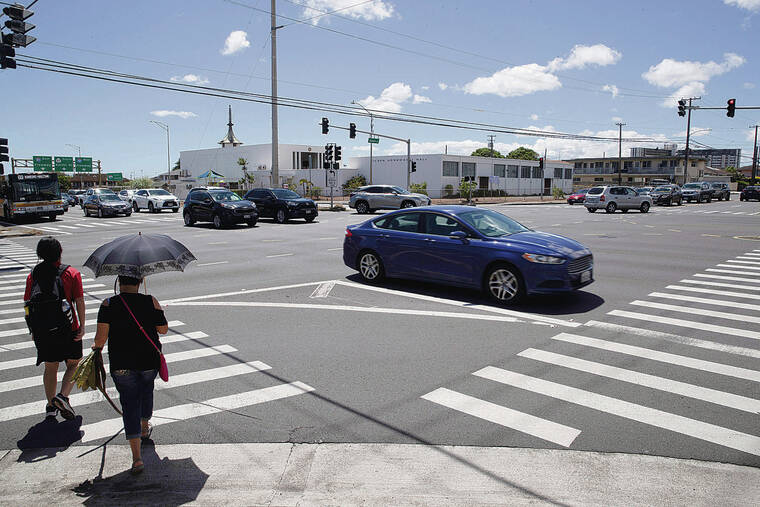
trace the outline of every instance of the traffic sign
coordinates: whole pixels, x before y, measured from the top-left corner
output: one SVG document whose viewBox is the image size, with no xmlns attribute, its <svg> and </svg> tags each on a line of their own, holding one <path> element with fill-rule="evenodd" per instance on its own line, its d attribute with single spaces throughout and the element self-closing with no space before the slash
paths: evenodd
<svg viewBox="0 0 760 507">
<path fill-rule="evenodd" d="M 335 175 L 328 175 L 327 180 L 327 186 L 331 188 L 333 188 L 337 186 L 336 183 L 336 179 Z"/>
<path fill-rule="evenodd" d="M 379 138 L 377 137 L 369 137 L 368 139 L 368 143 L 373 144 L 379 144 Z"/>
<path fill-rule="evenodd" d="M 72 157 L 55 157 L 54 162 L 54 170 L 57 172 L 72 172 L 74 169 L 74 161 Z"/>
<path fill-rule="evenodd" d="M 53 171 L 53 161 L 51 156 L 33 156 L 33 167 L 35 172 L 49 172 Z"/>
<path fill-rule="evenodd" d="M 107 181 L 122 181 L 123 177 L 122 173 L 108 173 L 107 176 Z"/>
<path fill-rule="evenodd" d="M 92 172 L 92 158 L 88 157 L 75 157 L 75 172 Z"/>
</svg>

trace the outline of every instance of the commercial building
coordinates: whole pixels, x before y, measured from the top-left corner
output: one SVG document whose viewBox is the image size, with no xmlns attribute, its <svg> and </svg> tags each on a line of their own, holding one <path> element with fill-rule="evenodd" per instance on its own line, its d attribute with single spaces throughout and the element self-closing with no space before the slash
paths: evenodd
<svg viewBox="0 0 760 507">
<path fill-rule="evenodd" d="M 426 184 L 429 197 L 438 198 L 458 193 L 460 184 L 463 178 L 472 178 L 477 188 L 485 193 L 516 195 L 550 195 L 553 187 L 558 187 L 568 193 L 572 188 L 572 164 L 560 161 L 547 160 L 542 172 L 537 161 L 442 154 L 416 154 L 411 156 L 411 161 L 416 164 L 416 171 L 411 173 L 410 184 Z M 407 184 L 407 156 L 376 156 L 372 158 L 372 183 L 395 185 L 406 188 Z M 370 181 L 370 157 L 351 157 L 349 161 L 349 166 Z"/>
<path fill-rule="evenodd" d="M 689 148 L 690 158 L 694 156 L 706 159 L 706 165 L 714 168 L 723 169 L 730 167 L 739 167 L 741 163 L 741 149 L 697 149 Z M 684 150 L 678 150 L 677 155 L 683 157 L 685 152 Z"/>
<path fill-rule="evenodd" d="M 656 180 L 666 180 L 681 184 L 684 180 L 684 158 L 677 156 L 664 156 L 655 156 L 623 157 L 621 170 L 622 184 L 639 186 L 649 184 Z M 582 158 L 567 160 L 574 166 L 573 179 L 573 185 L 577 188 L 595 185 L 618 184 L 618 158 L 600 158 Z M 698 181 L 704 177 L 707 165 L 705 157 L 696 157 L 692 155 L 689 159 L 689 166 L 686 172 L 686 181 Z"/>
</svg>

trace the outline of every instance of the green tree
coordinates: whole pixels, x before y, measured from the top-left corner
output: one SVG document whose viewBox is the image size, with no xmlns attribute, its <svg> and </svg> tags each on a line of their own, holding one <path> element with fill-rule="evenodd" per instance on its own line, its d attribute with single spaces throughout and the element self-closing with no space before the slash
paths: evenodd
<svg viewBox="0 0 760 507">
<path fill-rule="evenodd" d="M 532 160 L 538 160 L 539 156 L 538 153 L 531 149 L 524 147 L 520 147 L 508 153 L 507 158 L 511 159 Z"/>
<path fill-rule="evenodd" d="M 552 189 L 552 194 L 554 199 L 563 199 L 565 196 L 564 192 L 560 187 L 554 186 Z"/>
<path fill-rule="evenodd" d="M 58 180 L 61 193 L 68 191 L 71 187 L 71 177 L 64 173 L 58 173 Z"/>
<path fill-rule="evenodd" d="M 358 175 L 351 178 L 345 182 L 342 186 L 343 190 L 348 191 L 356 190 L 360 187 L 367 185 L 366 178 L 362 175 Z"/>
<path fill-rule="evenodd" d="M 305 196 L 307 195 L 308 191 L 307 189 L 311 187 L 312 183 L 308 180 L 304 178 L 301 178 L 298 183 L 302 185 L 303 193 L 302 195 Z"/>
<path fill-rule="evenodd" d="M 152 178 L 142 177 L 140 178 L 136 178 L 130 181 L 129 187 L 133 189 L 151 188 L 154 186 Z"/>
<path fill-rule="evenodd" d="M 469 201 L 469 199 L 472 191 L 477 189 L 477 185 L 475 181 L 466 181 L 464 178 L 460 181 L 459 190 L 460 195 L 462 198 L 467 197 Z"/>
<path fill-rule="evenodd" d="M 497 150 L 492 150 L 489 148 L 485 147 L 483 148 L 479 148 L 471 153 L 471 156 L 485 157 L 502 158 L 506 158 Z"/>
<path fill-rule="evenodd" d="M 173 170 L 177 170 L 181 169 L 180 163 L 180 159 L 177 159 L 177 160 L 174 165 L 172 169 Z"/>
<path fill-rule="evenodd" d="M 243 177 L 239 181 L 244 187 L 246 189 L 249 182 L 252 182 L 254 176 L 250 175 L 250 181 L 249 179 L 249 175 L 247 171 L 248 167 L 247 168 L 248 161 L 244 158 L 240 157 L 242 158 L 238 158 L 237 163 L 240 167 L 243 173 Z"/>
</svg>

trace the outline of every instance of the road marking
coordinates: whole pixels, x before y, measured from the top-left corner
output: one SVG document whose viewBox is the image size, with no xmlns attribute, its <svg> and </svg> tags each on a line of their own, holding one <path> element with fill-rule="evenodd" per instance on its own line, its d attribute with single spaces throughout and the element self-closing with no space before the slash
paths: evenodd
<svg viewBox="0 0 760 507">
<path fill-rule="evenodd" d="M 738 257 L 736 258 L 740 260 L 728 260 L 725 262 L 730 263 L 743 264 L 756 265 L 760 265 L 760 259 L 755 258 L 751 257 Z M 753 260 L 746 260 L 748 259 L 755 259 Z"/>
<path fill-rule="evenodd" d="M 426 400 L 493 423 L 566 447 L 569 447 L 581 432 L 580 430 L 521 412 L 444 388 L 440 388 L 420 397 Z"/>
<path fill-rule="evenodd" d="M 721 275 L 699 274 L 695 274 L 692 276 L 696 277 L 717 279 L 726 280 L 747 282 L 750 283 L 760 283 L 760 280 L 749 279 L 745 278 Z"/>
<path fill-rule="evenodd" d="M 750 398 L 725 392 L 635 371 L 546 351 L 531 348 L 516 354 L 519 356 L 550 364 L 653 389 L 707 402 L 755 414 L 760 413 L 760 400 Z"/>
<path fill-rule="evenodd" d="M 701 236 L 706 237 L 716 237 L 720 238 L 721 237 L 720 235 L 710 234 L 701 234 Z"/>
<path fill-rule="evenodd" d="M 207 400 L 195 403 L 184 404 L 154 411 L 151 421 L 154 427 L 174 422 L 241 408 L 298 395 L 311 392 L 314 388 L 299 381 Z M 83 426 L 79 429 L 84 432 L 81 442 L 88 442 L 118 434 L 123 428 L 122 418 L 115 418 Z"/>
<path fill-rule="evenodd" d="M 708 331 L 760 340 L 760 333 L 746 330 L 686 320 L 647 314 L 617 310 L 614 310 L 607 313 L 610 315 L 634 319 L 673 325 L 694 329 L 698 329 Z"/>
<path fill-rule="evenodd" d="M 86 300 L 92 299 L 95 295 L 104 295 L 106 294 L 113 295 L 113 290 L 111 289 L 106 290 L 94 291 L 86 290 L 84 295 Z M 19 299 L 4 300 L 0 300 L 0 306 L 16 305 L 22 308 L 23 302 Z"/>
<path fill-rule="evenodd" d="M 230 261 L 218 261 L 216 262 L 202 263 L 195 265 L 198 267 L 208 266 L 215 265 L 226 264 Z"/>
<path fill-rule="evenodd" d="M 95 228 L 95 226 L 93 225 L 81 224 L 77 225 L 80 227 L 91 228 Z"/>
<path fill-rule="evenodd" d="M 330 293 L 336 284 L 335 281 L 331 281 L 323 283 L 316 287 L 310 296 L 310 298 L 324 298 L 328 297 Z"/>
<path fill-rule="evenodd" d="M 673 232 L 679 232 L 679 233 L 683 231 L 676 229 L 668 229 L 668 231 Z"/>
<path fill-rule="evenodd" d="M 756 273 L 750 272 L 721 269 L 719 269 L 709 268 L 704 271 L 711 272 L 715 272 L 733 274 L 737 274 L 755 276 L 760 276 L 760 273 Z"/>
<path fill-rule="evenodd" d="M 342 251 L 343 249 L 343 247 L 338 247 L 336 248 L 331 248 L 326 250 L 329 251 L 340 251 L 338 250 Z"/>
<path fill-rule="evenodd" d="M 750 299 L 760 300 L 760 295 L 718 290 L 704 288 L 702 287 L 691 287 L 675 285 L 667 285 L 666 289 L 680 290 L 682 291 L 693 292 L 701 294 L 710 294 L 734 297 Z M 677 297 L 673 297 L 673 299 L 679 299 L 682 297 L 678 294 Z M 732 306 L 736 303 L 727 303 L 726 306 Z"/>
<path fill-rule="evenodd" d="M 0 294 L 0 298 L 13 297 L 18 296 L 22 296 L 24 295 L 24 291 L 18 291 L 20 292 L 16 292 L 4 293 Z M 86 289 L 93 288 L 102 287 L 106 286 L 103 284 L 91 284 L 87 285 L 84 285 L 83 288 Z"/>
<path fill-rule="evenodd" d="M 729 320 L 735 320 L 743 322 L 760 323 L 760 317 L 709 310 L 698 308 L 693 308 L 661 303 L 638 300 L 634 300 L 629 304 L 650 308 L 666 310 L 677 312 L 686 313 L 693 315 L 706 316 Z"/>
<path fill-rule="evenodd" d="M 0 282 L 0 284 L 5 284 L 0 286 L 0 291 L 8 290 L 12 290 L 25 289 L 26 285 L 26 280 L 22 279 L 14 281 L 4 281 Z M 94 282 L 94 279 L 88 279 L 86 278 L 81 281 L 86 282 Z M 0 311 L 0 315 L 4 312 Z"/>
<path fill-rule="evenodd" d="M 682 283 L 689 283 L 699 285 L 712 286 L 732 288 L 736 288 L 753 291 L 760 291 L 760 287 L 749 286 L 736 284 L 725 283 L 709 281 L 697 280 L 684 279 L 679 281 Z"/>
<path fill-rule="evenodd" d="M 23 225 L 19 225 L 18 227 L 34 230 L 38 229 L 43 230 L 47 232 L 53 232 L 64 235 L 70 235 L 73 233 L 58 230 L 53 228 L 45 227 L 37 226 L 39 227 L 34 227 Z"/>
<path fill-rule="evenodd" d="M 744 256 L 748 256 L 748 257 L 753 259 L 758 258 L 760 258 L 760 254 L 756 253 L 752 253 L 751 252 L 742 254 Z"/>
<path fill-rule="evenodd" d="M 0 279 L 4 280 L 12 281 L 9 279 L 14 279 L 23 278 L 27 277 L 31 271 L 28 267 L 27 269 L 22 269 L 17 271 L 12 274 L 0 275 Z M 17 283 L 19 280 L 13 280 L 12 283 Z"/>
<path fill-rule="evenodd" d="M 661 233 L 642 233 L 642 235 L 655 236 L 662 236 L 665 234 Z"/>
<path fill-rule="evenodd" d="M 59 227 L 68 229 L 72 229 L 77 230 L 80 228 L 77 226 L 59 225 L 57 226 Z"/>
<path fill-rule="evenodd" d="M 744 212 L 735 212 L 732 214 L 737 215 L 741 215 L 746 213 Z"/>
<path fill-rule="evenodd" d="M 754 455 L 760 455 L 760 437 L 743 433 L 730 429 L 610 397 L 533 377 L 489 366 L 474 373 L 474 375 L 507 385 L 621 417 L 695 438 Z"/>
<path fill-rule="evenodd" d="M 219 241 L 217 242 L 211 242 L 207 244 L 209 245 L 224 245 L 229 243 L 226 241 Z"/>
<path fill-rule="evenodd" d="M 650 338 L 667 341 L 684 345 L 738 355 L 752 357 L 760 359 L 760 350 L 756 349 L 730 345 L 668 333 L 610 323 L 595 321 L 587 321 L 586 326 L 591 326 L 619 333 L 635 335 Z"/>
<path fill-rule="evenodd" d="M 750 273 L 753 271 L 760 270 L 760 267 L 756 266 L 748 266 L 737 264 L 717 264 L 718 267 L 725 267 L 733 269 L 738 269 L 751 270 Z M 751 264 L 750 262 L 744 261 L 726 261 L 729 262 L 746 262 L 747 264 Z"/>
<path fill-rule="evenodd" d="M 277 242 L 281 242 L 284 240 L 278 239 L 264 239 L 260 241 L 263 242 L 268 242 L 272 243 Z"/>
<path fill-rule="evenodd" d="M 645 224 L 644 227 L 651 228 L 655 228 L 655 226 L 651 225 L 649 225 Z"/>
<path fill-rule="evenodd" d="M 724 306 L 732 308 L 760 311 L 760 305 L 756 305 L 723 300 L 719 300 L 682 295 L 683 294 L 672 294 L 666 293 L 654 292 L 649 294 L 648 296 L 690 302 L 719 306 Z M 700 313 L 704 310 L 699 309 L 695 309 L 696 313 Z"/>
<path fill-rule="evenodd" d="M 0 325 L 6 324 L 10 324 L 21 323 L 25 322 L 25 317 L 14 317 L 12 318 L 0 319 Z M 86 308 L 85 313 L 86 314 L 98 313 L 99 308 Z M 24 308 L 20 308 L 21 312 L 23 312 Z"/>
<path fill-rule="evenodd" d="M 164 301 L 162 304 L 165 306 L 179 303 L 181 302 L 192 301 L 237 295 L 241 295 L 254 293 L 265 292 L 295 288 L 299 288 L 318 285 L 326 281 L 322 281 L 320 282 L 311 282 L 274 287 L 255 289 L 243 289 L 232 292 L 209 294 L 207 295 L 193 296 Z"/>
<path fill-rule="evenodd" d="M 284 253 L 282 254 L 269 255 L 265 257 L 267 258 L 276 258 L 283 257 L 292 256 L 295 254 L 293 253 Z"/>
</svg>

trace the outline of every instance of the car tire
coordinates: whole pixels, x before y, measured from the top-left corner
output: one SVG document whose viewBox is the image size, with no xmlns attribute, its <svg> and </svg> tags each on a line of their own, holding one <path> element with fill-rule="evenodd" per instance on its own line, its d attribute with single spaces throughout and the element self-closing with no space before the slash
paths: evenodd
<svg viewBox="0 0 760 507">
<path fill-rule="evenodd" d="M 137 203 L 135 202 L 133 202 L 133 210 L 135 213 L 139 213 L 140 211 L 140 209 Z"/>
<path fill-rule="evenodd" d="M 610 202 L 605 208 L 605 212 L 608 213 L 613 213 L 616 211 L 617 207 L 615 203 L 614 202 Z"/>
<path fill-rule="evenodd" d="M 254 227 L 257 223 L 258 219 L 254 219 L 246 222 L 249 227 Z"/>
<path fill-rule="evenodd" d="M 223 225 L 223 223 L 220 215 L 218 214 L 214 214 L 212 221 L 215 228 L 217 229 L 221 229 Z"/>
<path fill-rule="evenodd" d="M 590 213 L 594 213 L 598 210 L 595 208 L 587 208 L 587 211 Z"/>
<path fill-rule="evenodd" d="M 374 283 L 380 280 L 384 277 L 384 270 L 382 262 L 378 254 L 373 251 L 365 251 L 360 253 L 357 259 L 357 265 L 359 273 L 363 280 L 368 283 Z"/>
<path fill-rule="evenodd" d="M 648 212 L 650 208 L 650 204 L 647 202 L 642 202 L 641 206 L 640 207 L 640 212 L 643 213 L 648 213 Z"/>
<path fill-rule="evenodd" d="M 484 279 L 485 290 L 489 298 L 501 304 L 513 304 L 518 302 L 524 297 L 525 291 L 524 284 L 520 272 L 515 268 L 508 264 L 499 264 L 489 269 Z"/>
<path fill-rule="evenodd" d="M 365 201 L 360 201 L 356 203 L 356 210 L 358 214 L 365 214 L 369 212 L 369 207 L 367 202 Z"/>
<path fill-rule="evenodd" d="M 97 217 L 99 218 L 103 218 L 103 212 L 101 208 L 99 208 L 97 213 Z"/>
<path fill-rule="evenodd" d="M 85 208 L 83 208 L 83 213 L 85 217 L 89 217 L 89 214 L 87 209 Z"/>
<path fill-rule="evenodd" d="M 48 217 L 49 221 L 53 222 L 56 221 L 56 214 L 52 213 L 48 215 Z"/>
<path fill-rule="evenodd" d="M 155 213 L 156 211 L 154 206 L 152 202 L 149 202 L 148 205 L 148 209 L 150 213 Z"/>
<path fill-rule="evenodd" d="M 416 206 L 414 202 L 412 201 L 407 200 L 402 202 L 400 207 L 403 209 L 406 208 L 411 208 Z"/>
<path fill-rule="evenodd" d="M 728 194 L 727 196 L 726 194 L 725 201 L 730 201 L 730 194 Z"/>
<path fill-rule="evenodd" d="M 572 201 L 568 201 L 568 203 L 571 207 L 573 204 L 573 202 Z"/>
<path fill-rule="evenodd" d="M 131 211 L 127 213 L 125 213 L 125 217 L 130 217 L 132 213 Z"/>
<path fill-rule="evenodd" d="M 312 223 L 315 220 L 316 216 L 307 216 L 309 217 L 305 217 L 305 221 L 308 223 Z"/>
<path fill-rule="evenodd" d="M 177 213 L 179 210 L 179 208 L 176 208 L 172 209 L 173 214 L 174 213 Z"/>
<path fill-rule="evenodd" d="M 722 195 L 719 195 L 717 198 L 718 201 L 722 201 L 723 199 Z"/>
<path fill-rule="evenodd" d="M 194 225 L 195 221 L 191 214 L 188 212 L 184 212 L 183 215 L 184 225 L 189 227 Z"/>
<path fill-rule="evenodd" d="M 275 211 L 275 221 L 279 224 L 283 224 L 287 222 L 287 212 L 284 208 L 280 208 Z"/>
<path fill-rule="evenodd" d="M 702 198 L 700 195 L 696 200 L 697 204 L 701 204 L 702 202 Z"/>
</svg>

